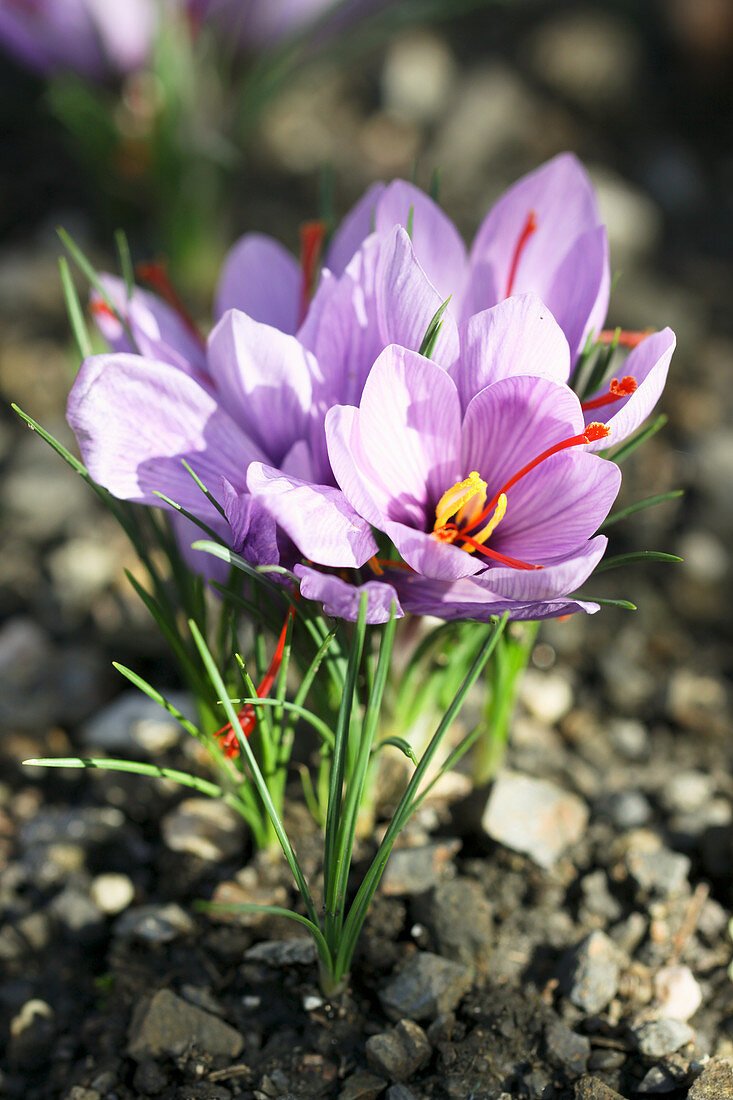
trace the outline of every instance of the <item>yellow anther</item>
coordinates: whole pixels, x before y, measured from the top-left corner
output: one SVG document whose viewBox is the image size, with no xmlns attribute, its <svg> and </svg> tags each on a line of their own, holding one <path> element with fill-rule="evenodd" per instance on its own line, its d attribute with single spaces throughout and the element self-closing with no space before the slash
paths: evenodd
<svg viewBox="0 0 733 1100">
<path fill-rule="evenodd" d="M 481 479 L 477 471 L 472 471 L 466 479 L 455 484 L 443 493 L 436 508 L 434 532 L 445 526 L 448 521 L 477 496 L 481 499 L 479 504 L 478 500 L 479 511 L 486 499 L 486 482 Z"/>
<path fill-rule="evenodd" d="M 483 544 L 488 539 L 504 516 L 507 508 L 507 495 L 503 492 L 498 499 L 497 504 L 490 520 L 478 533 L 472 536 L 475 541 Z"/>
</svg>

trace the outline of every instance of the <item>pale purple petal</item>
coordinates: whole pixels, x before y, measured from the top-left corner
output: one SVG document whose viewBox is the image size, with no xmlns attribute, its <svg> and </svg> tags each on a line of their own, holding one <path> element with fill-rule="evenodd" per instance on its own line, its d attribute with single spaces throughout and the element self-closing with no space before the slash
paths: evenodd
<svg viewBox="0 0 733 1100">
<path fill-rule="evenodd" d="M 436 288 L 443 301 L 452 295 L 456 301 L 461 297 L 467 273 L 467 260 L 465 246 L 453 223 L 435 202 L 412 184 L 398 180 L 390 184 L 381 195 L 377 204 L 375 228 L 381 237 L 389 235 L 395 225 L 406 227 L 411 221 L 411 237 L 416 255 L 429 280 Z"/>
<path fill-rule="evenodd" d="M 254 565 L 279 564 L 280 554 L 277 539 L 277 525 L 263 503 L 249 493 L 236 490 L 228 481 L 224 480 L 222 488 L 222 504 L 231 530 L 226 540 L 232 549 Z"/>
<path fill-rule="evenodd" d="M 380 526 L 385 531 L 407 565 L 421 575 L 441 580 L 449 581 L 473 575 L 484 570 L 487 564 L 485 560 L 477 555 L 472 555 L 455 545 L 437 540 L 433 535 L 406 524 L 389 520 L 383 520 Z"/>
<path fill-rule="evenodd" d="M 465 619 L 485 621 L 508 612 L 511 620 L 536 620 L 567 615 L 582 611 L 592 614 L 599 610 L 599 604 L 567 598 L 525 603 L 500 597 L 479 580 L 472 578 L 449 582 L 430 580 L 414 575 L 398 575 L 390 572 L 389 577 L 399 595 L 405 612 L 420 615 L 430 615 L 450 621 Z"/>
<path fill-rule="evenodd" d="M 341 491 L 328 486 L 310 484 L 285 475 L 281 471 L 260 463 L 253 463 L 248 469 L 247 484 L 249 491 L 258 497 L 305 557 L 323 565 L 335 567 L 359 567 L 369 558 L 376 554 L 378 549 L 368 523 L 356 513 Z"/>
<path fill-rule="evenodd" d="M 202 576 L 206 580 L 224 584 L 228 578 L 230 566 L 220 558 L 205 551 L 192 549 L 192 544 L 197 541 L 209 539 L 209 535 L 204 532 L 195 523 L 173 510 L 170 514 L 171 523 L 182 559 L 193 572 Z M 232 532 L 216 510 L 212 508 L 206 519 L 207 524 L 217 532 L 225 543 L 229 544 Z"/>
<path fill-rule="evenodd" d="M 610 293 L 610 276 L 608 239 L 605 227 L 601 226 L 581 236 L 574 242 L 541 292 L 543 299 L 567 336 L 573 362 L 582 351 L 589 334 L 600 332 L 607 313 Z"/>
<path fill-rule="evenodd" d="M 311 409 L 312 378 L 317 369 L 313 356 L 294 337 L 254 320 L 238 310 L 229 310 L 221 319 L 209 337 L 208 350 L 209 370 L 223 405 L 274 464 L 279 464 L 296 440 L 305 436 Z"/>
<path fill-rule="evenodd" d="M 445 490 L 451 487 L 460 477 L 460 405 L 457 391 L 450 375 L 436 364 L 414 352 L 391 345 L 380 355 L 365 384 L 359 414 L 359 433 L 363 452 L 371 466 L 361 472 L 370 486 L 370 493 L 379 504 L 385 518 L 424 529 L 429 521 L 429 513 Z"/>
<path fill-rule="evenodd" d="M 538 564 L 572 552 L 596 531 L 609 512 L 620 488 L 621 472 L 616 464 L 583 450 L 573 449 L 552 456 L 521 480 L 508 491 L 506 513 L 489 540 L 490 548 L 520 561 Z"/>
<path fill-rule="evenodd" d="M 351 259 L 367 237 L 374 232 L 376 221 L 376 205 L 385 190 L 385 185 L 381 182 L 374 182 L 344 218 L 335 232 L 328 248 L 323 266 L 338 277 L 342 274 Z"/>
<path fill-rule="evenodd" d="M 550 447 L 584 431 L 585 423 L 578 398 L 568 387 L 549 379 L 524 377 L 503 378 L 476 395 L 468 406 L 463 427 L 463 465 L 466 471 L 476 470 L 487 483 L 489 495 L 499 492 L 512 476 Z"/>
<path fill-rule="evenodd" d="M 395 604 L 395 616 L 399 618 L 404 614 L 394 588 L 390 585 L 381 581 L 373 580 L 361 585 L 353 585 L 331 574 L 326 574 L 302 565 L 296 565 L 294 571 L 300 579 L 300 592 L 304 598 L 322 603 L 324 611 L 331 616 L 355 622 L 358 617 L 362 595 L 366 593 L 368 598 L 366 620 L 370 624 L 384 623 L 390 619 L 392 605 Z"/>
<path fill-rule="evenodd" d="M 381 246 L 376 279 L 377 313 L 383 345 L 396 344 L 414 351 L 419 351 L 429 326 L 444 301 L 430 282 L 417 259 L 409 236 L 403 228 L 396 226 Z M 459 346 L 457 326 L 448 306 L 442 317 L 441 327 L 431 356 L 437 363 L 447 366 L 457 358 Z"/>
<path fill-rule="evenodd" d="M 465 408 L 479 391 L 502 378 L 519 375 L 548 377 L 557 382 L 567 382 L 570 370 L 570 358 L 567 340 L 547 306 L 534 294 L 524 294 L 506 300 L 469 318 L 460 328 L 460 356 L 450 369 Z"/>
<path fill-rule="evenodd" d="M 246 313 L 255 320 L 272 326 L 292 335 L 298 328 L 300 317 L 302 285 L 302 276 L 298 262 L 281 244 L 265 235 L 250 233 L 239 239 L 229 252 L 224 263 L 215 300 L 215 317 L 219 320 L 227 310 L 236 309 Z"/>
<path fill-rule="evenodd" d="M 119 320 L 110 313 L 99 293 L 93 290 L 90 298 L 92 315 L 100 332 L 113 351 L 124 352 L 138 351 L 144 357 L 170 363 L 203 382 L 207 379 L 206 350 L 203 338 L 193 331 L 180 315 L 155 294 L 135 287 L 129 299 L 124 280 L 102 272 L 100 279 L 109 297 L 132 331 L 136 347 L 132 346 Z"/>
<path fill-rule="evenodd" d="M 326 431 L 329 458 L 335 479 L 356 511 L 375 527 L 382 523 L 391 498 L 388 487 L 382 485 L 362 444 L 359 432 L 359 410 L 351 406 L 336 406 L 329 410 L 326 419 Z"/>
<path fill-rule="evenodd" d="M 592 450 L 602 450 L 619 443 L 638 429 L 655 406 L 664 388 L 671 359 L 677 340 L 671 329 L 666 328 L 647 337 L 630 353 L 623 365 L 622 374 L 635 378 L 638 387 L 633 394 L 601 408 L 586 412 L 586 421 L 600 420 L 612 430 L 609 437 L 591 445 Z"/>
<path fill-rule="evenodd" d="M 524 570 L 496 565 L 491 567 L 482 577 L 482 581 L 494 592 L 506 598 L 522 602 L 533 602 L 561 597 L 572 593 L 588 578 L 602 558 L 608 542 L 607 537 L 598 535 L 579 547 L 575 553 L 563 557 L 537 570 Z"/>
<path fill-rule="evenodd" d="M 220 490 L 222 476 L 241 489 L 249 462 L 264 457 L 205 388 L 173 366 L 131 355 L 98 355 L 85 359 L 69 396 L 67 418 L 76 435 L 84 461 L 92 478 L 118 497 L 152 505 L 161 504 L 154 491 L 159 490 L 189 510 L 208 517 L 212 507 L 180 463 L 185 458 L 214 495 Z"/>
</svg>

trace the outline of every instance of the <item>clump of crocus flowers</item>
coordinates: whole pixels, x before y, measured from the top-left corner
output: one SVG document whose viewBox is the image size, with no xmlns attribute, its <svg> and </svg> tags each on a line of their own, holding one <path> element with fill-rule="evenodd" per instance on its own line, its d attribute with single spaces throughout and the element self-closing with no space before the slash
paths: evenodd
<svg viewBox="0 0 733 1100">
<path fill-rule="evenodd" d="M 85 356 L 67 406 L 87 475 L 136 539 L 135 504 L 167 509 L 174 533 L 166 541 L 175 589 L 151 567 L 151 589 L 141 595 L 169 636 L 202 709 L 201 729 L 224 776 L 222 789 L 250 822 L 266 822 L 257 839 L 280 841 L 302 895 L 304 922 L 317 942 L 325 986 L 332 991 L 347 977 L 354 944 L 393 841 L 431 782 L 479 740 L 498 736 L 496 729 L 475 730 L 438 766 L 438 750 L 463 699 L 493 656 L 514 648 L 513 677 L 491 679 L 495 714 L 503 713 L 532 645 L 506 625 L 599 610 L 601 601 L 578 591 L 598 568 L 612 566 L 602 528 L 620 491 L 620 460 L 657 426 L 643 426 L 662 393 L 675 341 L 673 332 L 610 333 L 605 329 L 610 287 L 608 244 L 591 183 L 575 157 L 564 153 L 516 183 L 488 213 L 469 251 L 441 207 L 411 183 L 373 184 L 327 242 L 323 223 L 304 226 L 299 259 L 273 240 L 253 232 L 236 243 L 224 265 L 209 335 L 199 331 L 162 268 L 140 269 L 146 290 L 111 275 L 94 275 L 91 314 L 111 351 Z M 390 657 L 399 618 L 428 616 L 450 623 L 456 641 L 443 665 L 426 671 L 459 686 L 426 745 L 413 746 L 398 706 L 387 716 Z M 324 829 L 325 917 L 321 918 L 280 818 L 293 739 L 306 724 L 321 741 L 315 776 L 301 769 L 306 800 Z M 344 901 L 356 823 L 382 748 L 400 749 L 415 767 L 373 863 L 349 910 Z M 255 626 L 254 657 L 243 660 L 237 624 L 243 614 Z M 408 679 L 436 647 L 428 634 L 407 662 Z M 205 586 L 218 594 L 219 630 L 207 628 Z M 183 640 L 176 621 L 184 609 L 191 635 Z M 288 670 L 298 668 L 298 689 L 289 697 Z M 123 670 L 155 698 L 155 689 Z M 277 638 L 268 661 L 267 637 Z"/>
</svg>

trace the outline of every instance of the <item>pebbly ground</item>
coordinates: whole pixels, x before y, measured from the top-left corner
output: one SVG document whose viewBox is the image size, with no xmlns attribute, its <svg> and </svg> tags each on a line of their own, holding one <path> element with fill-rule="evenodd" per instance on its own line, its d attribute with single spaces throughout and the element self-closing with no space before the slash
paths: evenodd
<svg viewBox="0 0 733 1100">
<path fill-rule="evenodd" d="M 491 790 L 472 797 L 459 780 L 420 815 L 394 855 L 361 945 L 347 996 L 327 1004 L 318 991 L 311 946 L 282 921 L 213 921 L 192 908 L 200 896 L 287 904 L 293 892 L 279 862 L 253 858 L 247 839 L 224 811 L 214 819 L 166 784 L 121 775 L 29 772 L 18 765 L 25 757 L 97 749 L 184 767 L 203 767 L 177 730 L 123 689 L 110 663 L 117 658 L 168 691 L 178 688 L 169 660 L 123 577 L 130 551 L 84 487 L 4 409 L 0 417 L 0 727 L 0 961 L 1 1094 L 12 1097 L 108 1100 L 136 1097 L 488 1098 L 725 1100 L 733 1095 L 732 880 L 730 540 L 733 533 L 730 291 L 729 86 L 723 75 L 727 38 L 690 31 L 683 5 L 675 5 L 677 23 L 623 18 L 613 5 L 560 5 L 553 11 L 496 12 L 443 30 L 396 37 L 385 52 L 347 73 L 325 65 L 270 109 L 247 179 L 240 227 L 268 228 L 294 243 L 296 223 L 314 210 L 313 170 L 325 159 L 333 162 L 345 198 L 375 175 L 407 174 L 417 154 L 422 172 L 441 164 L 445 203 L 469 233 L 506 182 L 560 148 L 573 147 L 592 167 L 610 229 L 614 264 L 623 270 L 612 304 L 612 320 L 630 327 L 671 323 L 681 339 L 664 404 L 669 427 L 624 467 L 624 503 L 681 486 L 687 495 L 614 530 L 616 551 L 651 548 L 681 553 L 685 563 L 604 575 L 591 594 L 631 598 L 640 608 L 543 627 L 522 692 L 505 769 Z M 21 237 L 9 225 L 0 255 L 0 389 L 59 434 L 72 365 L 61 308 L 50 224 L 70 218 L 79 236 L 93 237 L 70 176 L 59 193 L 49 186 L 49 164 L 39 155 L 29 176 L 45 209 L 36 219 L 24 193 Z M 312 876 L 318 878 L 317 845 L 294 790 L 290 822 Z M 10 203 L 21 193 L 9 175 L 3 186 Z"/>
</svg>

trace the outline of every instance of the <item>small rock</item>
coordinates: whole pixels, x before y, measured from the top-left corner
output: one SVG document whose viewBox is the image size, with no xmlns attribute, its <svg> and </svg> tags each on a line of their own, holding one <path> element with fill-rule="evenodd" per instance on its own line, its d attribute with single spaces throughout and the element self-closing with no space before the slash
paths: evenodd
<svg viewBox="0 0 733 1100">
<path fill-rule="evenodd" d="M 280 941 L 263 941 L 253 946 L 246 951 L 244 956 L 247 961 L 258 962 L 274 968 L 287 968 L 294 965 L 307 966 L 313 965 L 317 959 L 317 951 L 313 939 L 296 937 L 288 940 Z"/>
<path fill-rule="evenodd" d="M 90 896 L 99 909 L 107 915 L 116 915 L 128 907 L 134 898 L 135 890 L 133 883 L 128 876 L 120 873 L 109 872 L 98 875 L 91 883 Z"/>
<path fill-rule="evenodd" d="M 493 839 L 516 851 L 528 854 L 540 867 L 551 868 L 565 849 L 581 838 L 588 822 L 588 807 L 579 797 L 558 787 L 552 783 L 505 770 L 500 772 L 493 786 L 482 820 L 483 829 Z"/>
<path fill-rule="evenodd" d="M 385 1100 L 416 1100 L 415 1095 L 407 1088 L 401 1084 L 394 1084 L 387 1091 Z"/>
<path fill-rule="evenodd" d="M 176 903 L 170 903 L 162 906 L 153 904 L 140 906 L 127 910 L 114 923 L 114 935 L 120 938 L 138 939 L 153 944 L 170 942 L 179 937 L 193 933 L 196 926 L 187 913 Z"/>
<path fill-rule="evenodd" d="M 679 668 L 671 676 L 668 687 L 667 702 L 667 712 L 672 719 L 693 730 L 707 729 L 712 716 L 723 713 L 727 705 L 727 695 L 725 687 L 721 681 L 710 676 L 700 675 L 689 669 Z"/>
<path fill-rule="evenodd" d="M 541 672 L 530 668 L 524 674 L 521 681 L 520 697 L 524 705 L 532 716 L 548 725 L 553 725 L 568 713 L 573 703 L 573 690 L 567 679 L 560 672 Z"/>
<path fill-rule="evenodd" d="M 101 1100 L 101 1093 L 96 1089 L 79 1086 L 73 1086 L 65 1096 L 65 1100 Z"/>
<path fill-rule="evenodd" d="M 428 897 L 419 900 L 415 906 L 415 916 L 430 931 L 435 949 L 441 955 L 458 962 L 481 968 L 487 967 L 493 935 L 493 923 L 491 907 L 479 883 L 473 879 L 462 877 L 446 881 L 436 886 Z"/>
<path fill-rule="evenodd" d="M 647 798 L 642 792 L 634 790 L 626 790 L 615 793 L 604 800 L 604 806 L 614 824 L 620 829 L 625 830 L 639 827 L 648 823 L 652 816 L 652 808 Z"/>
<path fill-rule="evenodd" d="M 182 728 L 176 720 L 151 699 L 137 691 L 132 690 L 123 692 L 82 727 L 82 737 L 84 744 L 111 752 L 137 751 L 141 749 L 153 756 L 173 747 L 181 738 Z M 184 692 L 166 692 L 166 697 L 186 717 L 195 722 L 195 710 L 189 697 Z"/>
<path fill-rule="evenodd" d="M 614 746 L 629 760 L 638 760 L 645 756 L 649 748 L 649 737 L 647 729 L 640 721 L 630 718 L 617 718 L 610 723 L 608 729 L 609 737 Z"/>
<path fill-rule="evenodd" d="M 593 1077 L 584 1077 L 575 1084 L 574 1100 L 625 1100 L 622 1096 L 597 1078 Z"/>
<path fill-rule="evenodd" d="M 673 1053 L 694 1039 L 696 1033 L 685 1023 L 678 1020 L 661 1018 L 632 1025 L 631 1032 L 639 1052 L 649 1057 L 658 1058 Z"/>
<path fill-rule="evenodd" d="M 445 41 L 432 34 L 413 30 L 400 36 L 388 46 L 381 80 L 384 102 L 388 110 L 412 122 L 420 124 L 430 123 L 441 114 L 453 86 L 455 64 Z"/>
<path fill-rule="evenodd" d="M 92 899 L 85 893 L 72 885 L 67 885 L 61 892 L 54 897 L 48 907 L 49 911 L 69 932 L 86 939 L 98 936 L 102 930 L 103 915 Z"/>
<path fill-rule="evenodd" d="M 689 888 L 688 877 L 691 866 L 690 859 L 685 855 L 674 851 L 664 846 L 655 834 L 640 830 L 628 836 L 626 841 L 627 847 L 625 858 L 626 869 L 642 891 L 664 897 L 668 897 L 684 892 Z"/>
<path fill-rule="evenodd" d="M 161 831 L 164 842 L 172 850 L 186 853 L 211 862 L 220 862 L 241 854 L 244 840 L 245 826 L 242 818 L 222 803 L 209 798 L 187 798 L 161 819 Z"/>
<path fill-rule="evenodd" d="M 590 1041 L 587 1037 L 577 1034 L 559 1020 L 555 1020 L 546 1026 L 545 1033 L 545 1042 L 548 1055 L 553 1062 L 565 1071 L 568 1076 L 575 1077 L 586 1072 L 591 1051 Z"/>
<path fill-rule="evenodd" d="M 671 813 L 693 813 L 698 810 L 710 800 L 713 794 L 713 781 L 711 776 L 703 772 L 691 770 L 674 773 L 665 785 L 661 792 L 661 799 L 666 809 Z"/>
<path fill-rule="evenodd" d="M 396 1027 L 389 1031 L 372 1036 L 366 1040 L 366 1055 L 369 1066 L 377 1075 L 384 1075 L 390 1079 L 398 1081 L 407 1079 L 419 1070 L 430 1060 L 431 1048 L 426 1035 L 422 1028 L 411 1020 L 406 1019 L 399 1022 Z"/>
<path fill-rule="evenodd" d="M 651 1067 L 637 1087 L 638 1092 L 644 1094 L 664 1094 L 680 1088 L 686 1081 L 689 1075 L 689 1067 L 688 1060 L 682 1058 L 678 1055 L 673 1054 L 657 1065 Z M 720 1096 L 716 1096 L 716 1100 L 721 1100 Z"/>
<path fill-rule="evenodd" d="M 348 1079 L 339 1093 L 339 1100 L 377 1100 L 387 1085 L 387 1081 L 382 1078 L 366 1073 L 358 1073 Z"/>
<path fill-rule="evenodd" d="M 562 958 L 560 966 L 561 983 L 572 1003 L 588 1014 L 596 1014 L 608 1005 L 617 992 L 619 979 L 618 950 L 606 934 L 596 929 Z"/>
<path fill-rule="evenodd" d="M 700 1007 L 703 997 L 701 988 L 688 967 L 683 965 L 670 965 L 658 971 L 654 980 L 654 990 L 660 1014 L 669 1019 L 687 1021 Z"/>
<path fill-rule="evenodd" d="M 703 584 L 716 585 L 723 581 L 727 573 L 730 563 L 728 551 L 724 543 L 710 532 L 703 530 L 693 530 L 687 532 L 680 537 L 677 551 L 683 560 L 680 567 L 691 579 Z"/>
<path fill-rule="evenodd" d="M 692 1085 L 689 1091 L 687 1100 L 733 1100 L 733 1066 L 730 1061 L 721 1059 L 711 1059 L 703 1069 L 701 1074 Z"/>
<path fill-rule="evenodd" d="M 406 965 L 378 994 L 383 1007 L 389 1016 L 396 1019 L 407 1017 L 418 1021 L 430 1019 L 439 1014 L 451 1012 L 472 985 L 472 972 L 469 968 L 427 952 L 418 952 Z"/>
<path fill-rule="evenodd" d="M 63 836 L 65 843 L 72 843 L 86 849 L 113 841 L 118 831 L 125 824 L 125 818 L 121 811 L 113 807 L 87 807 L 68 809 L 53 807 L 43 807 L 29 820 L 23 823 L 19 831 L 19 840 L 22 847 L 27 848 L 40 844 L 54 844 Z"/>
<path fill-rule="evenodd" d="M 649 922 L 648 918 L 641 912 L 633 911 L 626 919 L 620 922 L 613 927 L 610 934 L 613 941 L 622 952 L 632 957 L 647 933 Z"/>
<path fill-rule="evenodd" d="M 189 1048 L 193 1048 L 208 1056 L 235 1058 L 240 1054 L 244 1046 L 243 1038 L 235 1029 L 215 1016 L 181 999 L 168 990 L 163 989 L 139 1005 L 134 1011 L 129 1030 L 128 1054 L 137 1061 L 161 1055 L 176 1056 Z"/>
<path fill-rule="evenodd" d="M 605 871 L 599 869 L 584 876 L 580 883 L 585 911 L 594 916 L 599 917 L 605 922 L 612 922 L 619 919 L 623 911 L 622 904 L 609 892 L 608 881 Z"/>
<path fill-rule="evenodd" d="M 387 896 L 409 896 L 423 893 L 435 885 L 450 866 L 453 857 L 460 848 L 462 842 L 451 839 L 415 847 L 394 849 L 389 859 L 381 883 L 381 892 Z"/>
<path fill-rule="evenodd" d="M 36 1068 L 38 1064 L 47 1062 L 51 1053 L 51 1044 L 56 1032 L 55 1014 L 50 1005 L 39 999 L 31 999 L 24 1004 L 10 1022 L 10 1040 L 8 1044 L 8 1059 L 10 1064 L 21 1069 Z"/>
</svg>

